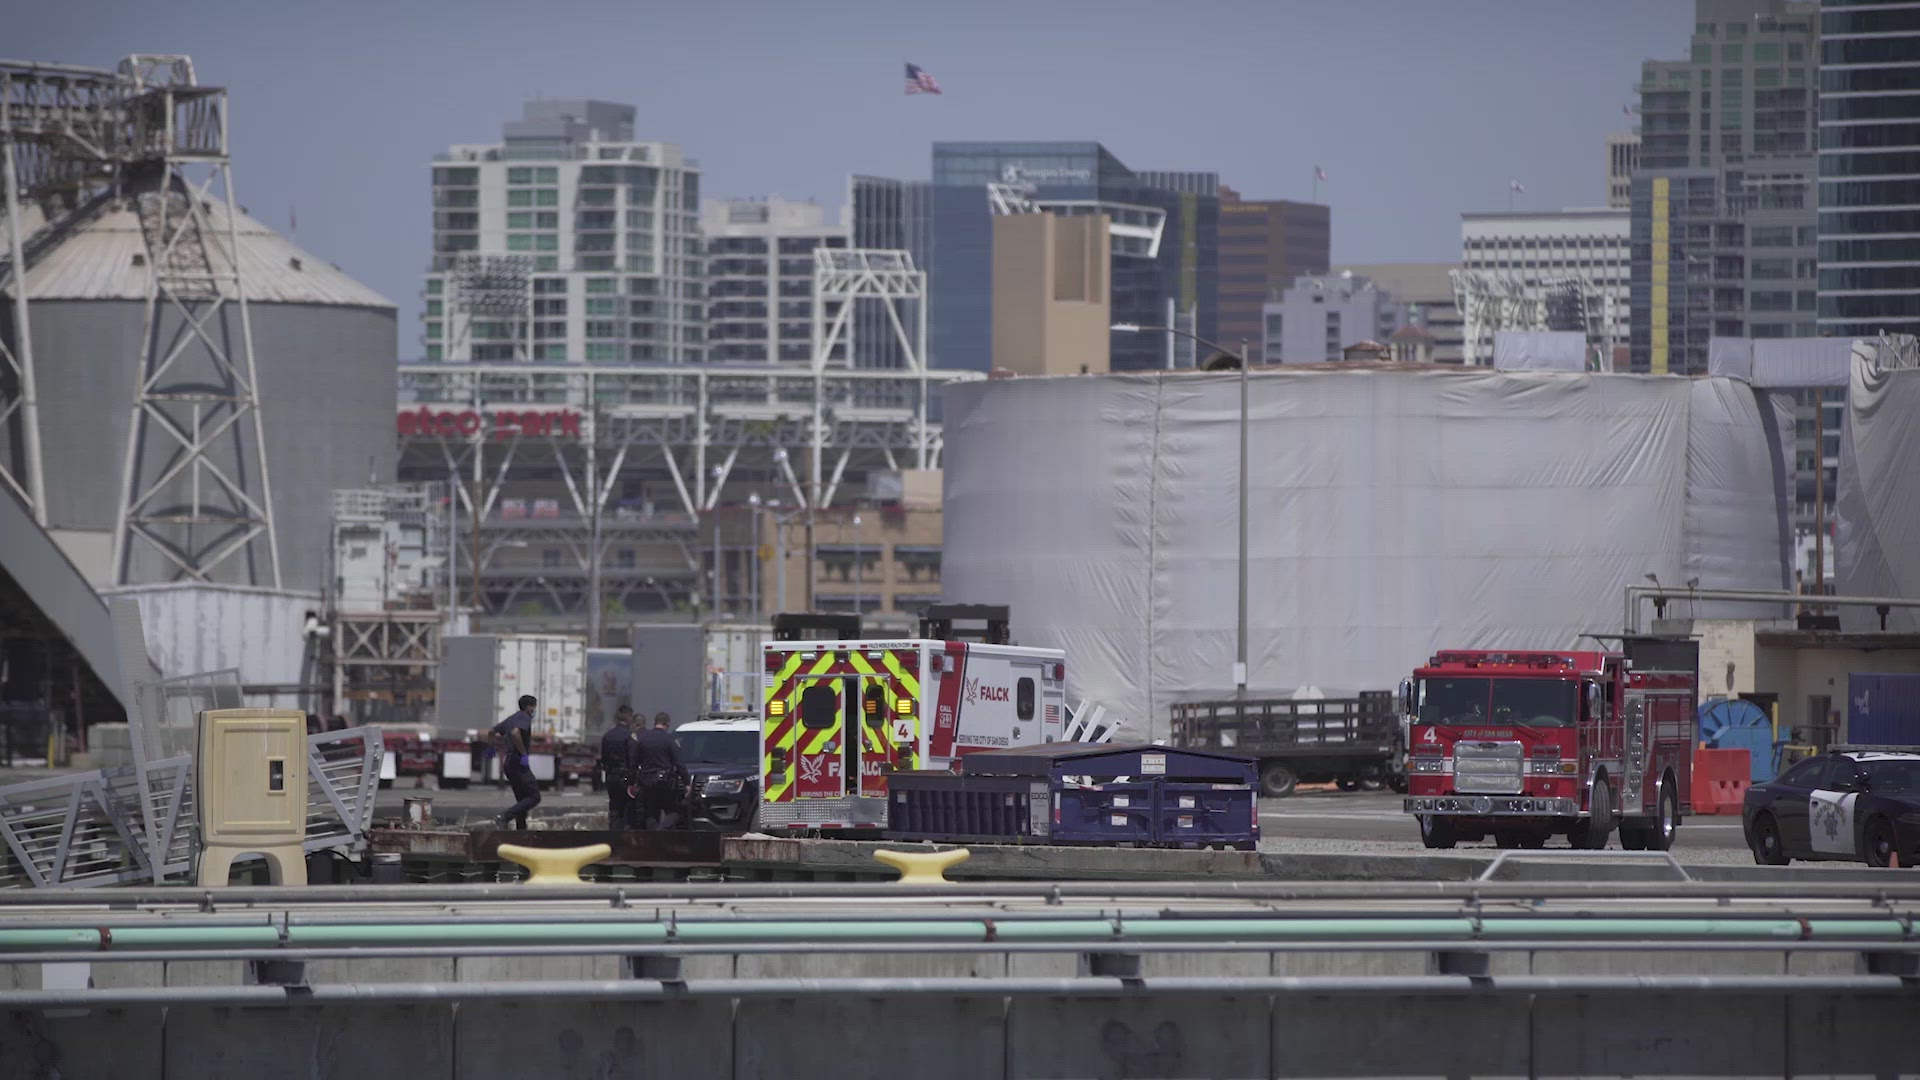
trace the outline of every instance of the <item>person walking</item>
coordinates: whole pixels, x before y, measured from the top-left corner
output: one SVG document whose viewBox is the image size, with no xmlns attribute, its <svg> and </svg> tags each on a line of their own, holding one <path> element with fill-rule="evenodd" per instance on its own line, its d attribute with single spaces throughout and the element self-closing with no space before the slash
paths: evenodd
<svg viewBox="0 0 1920 1080">
<path fill-rule="evenodd" d="M 523 695 L 518 700 L 518 710 L 498 723 L 492 730 L 498 752 L 502 758 L 502 769 L 517 800 L 513 806 L 494 819 L 496 828 L 505 829 L 511 824 L 522 830 L 527 829 L 528 813 L 541 802 L 539 786 L 530 766 L 530 753 L 532 718 L 538 700 L 530 695 Z"/>
<path fill-rule="evenodd" d="M 632 828 L 635 775 L 637 720 L 631 706 L 623 705 L 618 708 L 614 725 L 603 734 L 600 744 L 600 762 L 608 798 L 608 829 L 613 832 Z"/>
<path fill-rule="evenodd" d="M 668 713 L 656 713 L 653 728 L 637 732 L 635 741 L 638 812 L 642 815 L 643 829 L 665 829 L 672 823 L 680 804 L 686 776 L 672 733 Z"/>
</svg>

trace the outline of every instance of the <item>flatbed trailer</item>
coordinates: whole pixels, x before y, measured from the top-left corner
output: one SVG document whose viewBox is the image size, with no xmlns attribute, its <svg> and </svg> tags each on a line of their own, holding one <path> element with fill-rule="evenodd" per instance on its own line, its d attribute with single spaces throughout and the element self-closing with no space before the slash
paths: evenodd
<svg viewBox="0 0 1920 1080">
<path fill-rule="evenodd" d="M 1172 707 L 1171 744 L 1184 749 L 1227 752 L 1258 760 L 1260 793 L 1268 798 L 1290 795 L 1298 783 L 1337 782 L 1344 790 L 1353 790 L 1368 782 L 1378 782 L 1404 792 L 1404 726 L 1391 691 L 1365 692 L 1354 698 L 1226 699 L 1179 703 Z"/>
</svg>

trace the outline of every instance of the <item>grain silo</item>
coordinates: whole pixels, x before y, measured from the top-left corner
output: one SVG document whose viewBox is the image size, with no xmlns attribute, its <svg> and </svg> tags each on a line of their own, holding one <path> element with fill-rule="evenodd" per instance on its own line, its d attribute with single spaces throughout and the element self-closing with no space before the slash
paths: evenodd
<svg viewBox="0 0 1920 1080">
<path fill-rule="evenodd" d="M 131 57 L 114 70 L 0 63 L 0 90 L 6 97 L 7 196 L 0 311 L 0 479 L 19 492 L 90 579 L 106 585 L 198 581 L 316 592 L 325 571 L 331 491 L 393 476 L 396 332 L 395 305 L 245 214 L 231 199 L 223 90 L 198 85 L 185 57 Z M 25 263 L 25 302 L 17 294 L 19 264 Z"/>
</svg>

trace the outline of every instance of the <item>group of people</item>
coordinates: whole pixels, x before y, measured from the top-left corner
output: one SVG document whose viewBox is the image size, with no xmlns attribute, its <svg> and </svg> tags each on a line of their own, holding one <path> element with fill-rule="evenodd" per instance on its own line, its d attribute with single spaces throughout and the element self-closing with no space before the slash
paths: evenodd
<svg viewBox="0 0 1920 1080">
<path fill-rule="evenodd" d="M 608 828 L 612 830 L 672 828 L 686 812 L 690 778 L 682 764 L 671 731 L 671 720 L 667 712 L 657 712 L 649 729 L 629 705 L 621 705 L 614 725 L 600 739 L 600 763 L 608 795 Z M 518 699 L 518 710 L 491 729 L 504 774 L 517 800 L 511 808 L 492 819 L 496 829 L 526 829 L 528 813 L 541 802 L 539 785 L 531 770 L 532 718 L 538 699 L 526 694 Z"/>
<path fill-rule="evenodd" d="M 686 812 L 690 776 L 682 765 L 667 712 L 656 712 L 650 729 L 629 706 L 621 705 L 614 724 L 600 739 L 600 762 L 608 796 L 608 829 L 672 829 Z"/>
</svg>

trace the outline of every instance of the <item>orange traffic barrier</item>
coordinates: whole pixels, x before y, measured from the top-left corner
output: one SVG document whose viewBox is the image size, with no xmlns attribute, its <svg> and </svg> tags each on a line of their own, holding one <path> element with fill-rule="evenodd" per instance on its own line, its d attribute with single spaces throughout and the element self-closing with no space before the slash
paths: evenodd
<svg viewBox="0 0 1920 1080">
<path fill-rule="evenodd" d="M 1693 813 L 1700 815 L 1740 814 L 1745 794 L 1751 784 L 1750 751 L 1744 748 L 1728 749 L 1710 749 L 1702 747 L 1694 751 L 1692 786 Z"/>
</svg>

